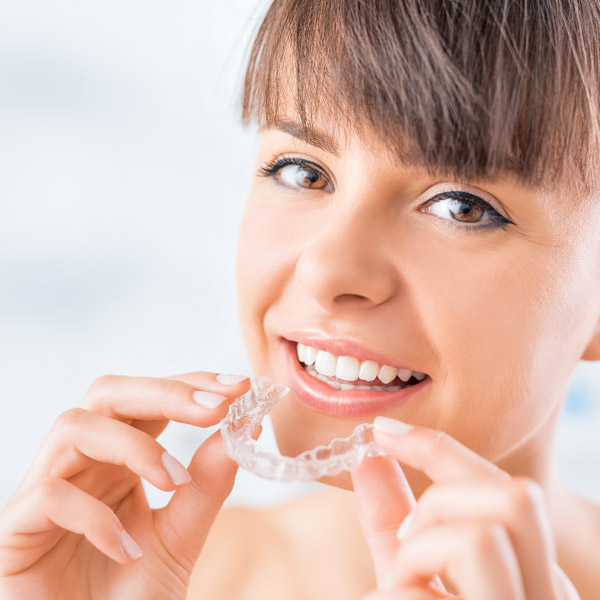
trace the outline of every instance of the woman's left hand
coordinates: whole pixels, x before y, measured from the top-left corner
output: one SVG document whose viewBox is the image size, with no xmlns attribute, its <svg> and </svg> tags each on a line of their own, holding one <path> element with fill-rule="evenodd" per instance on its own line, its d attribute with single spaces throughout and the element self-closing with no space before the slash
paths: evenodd
<svg viewBox="0 0 600 600">
<path fill-rule="evenodd" d="M 446 576 L 464 600 L 579 600 L 579 595 L 557 563 L 554 539 L 541 487 L 532 479 L 510 475 L 443 432 L 419 426 L 409 426 L 395 420 L 379 417 L 376 421 L 375 439 L 390 456 L 366 459 L 352 474 L 354 488 L 357 494 L 361 523 L 374 561 L 379 591 L 368 596 L 368 600 L 435 600 L 458 597 L 447 593 L 438 575 Z M 433 481 L 417 502 L 397 461 L 424 472 Z M 400 523 L 404 525 L 397 536 Z"/>
</svg>

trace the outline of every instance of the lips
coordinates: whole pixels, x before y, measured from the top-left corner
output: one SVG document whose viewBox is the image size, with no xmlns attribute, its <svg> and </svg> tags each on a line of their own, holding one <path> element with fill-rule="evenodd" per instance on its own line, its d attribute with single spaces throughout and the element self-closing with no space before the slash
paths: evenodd
<svg viewBox="0 0 600 600">
<path fill-rule="evenodd" d="M 388 357 L 375 350 L 368 348 L 363 344 L 351 339 L 343 339 L 339 337 L 330 337 L 321 332 L 303 331 L 299 332 L 288 332 L 282 336 L 282 340 L 300 343 L 306 346 L 313 346 L 338 356 L 351 356 L 356 358 L 360 361 L 369 360 L 376 362 L 383 365 L 388 365 L 395 368 L 415 371 L 414 366 L 400 363 L 392 357 Z"/>
<path fill-rule="evenodd" d="M 289 385 L 294 395 L 300 402 L 317 411 L 342 417 L 359 419 L 372 418 L 404 403 L 418 395 L 431 384 L 431 379 L 427 377 L 418 383 L 402 389 L 392 391 L 360 390 L 337 390 L 331 387 L 326 383 L 308 374 L 297 358 L 296 343 L 289 340 L 283 340 L 289 375 Z"/>
</svg>

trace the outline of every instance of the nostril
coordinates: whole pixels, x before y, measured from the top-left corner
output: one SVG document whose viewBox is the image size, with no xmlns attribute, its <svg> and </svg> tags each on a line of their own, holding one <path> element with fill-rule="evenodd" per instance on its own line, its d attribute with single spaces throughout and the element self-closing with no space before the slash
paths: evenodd
<svg viewBox="0 0 600 600">
<path fill-rule="evenodd" d="M 373 302 L 368 298 L 364 296 L 356 294 L 340 294 L 335 297 L 333 301 L 337 304 L 343 304 L 341 305 L 351 304 L 364 305 Z"/>
</svg>

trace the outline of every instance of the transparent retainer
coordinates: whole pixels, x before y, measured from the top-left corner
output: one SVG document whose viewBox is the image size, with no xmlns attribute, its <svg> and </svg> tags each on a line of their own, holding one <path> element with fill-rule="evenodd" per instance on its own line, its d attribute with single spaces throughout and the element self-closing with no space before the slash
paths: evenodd
<svg viewBox="0 0 600 600">
<path fill-rule="evenodd" d="M 231 404 L 227 415 L 221 422 L 221 432 L 228 455 L 242 467 L 263 478 L 284 481 L 313 481 L 325 476 L 335 475 L 345 470 L 349 471 L 360 464 L 365 456 L 381 456 L 386 453 L 375 443 L 373 435 L 373 425 L 367 423 L 358 425 L 350 437 L 333 439 L 328 445 L 322 445 L 293 457 L 283 456 L 259 450 L 252 434 L 275 404 L 290 392 L 288 387 L 267 377 L 258 377 L 251 380 L 251 389 Z"/>
</svg>

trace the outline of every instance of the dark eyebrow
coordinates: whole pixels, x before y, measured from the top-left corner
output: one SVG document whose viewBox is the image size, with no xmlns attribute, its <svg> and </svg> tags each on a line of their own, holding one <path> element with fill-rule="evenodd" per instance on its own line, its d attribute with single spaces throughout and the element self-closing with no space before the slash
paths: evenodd
<svg viewBox="0 0 600 600">
<path fill-rule="evenodd" d="M 309 144 L 321 149 L 339 158 L 340 156 L 340 151 L 333 138 L 329 135 L 319 130 L 304 126 L 297 122 L 286 120 L 276 121 L 274 128 L 278 130 L 286 133 Z"/>
</svg>

